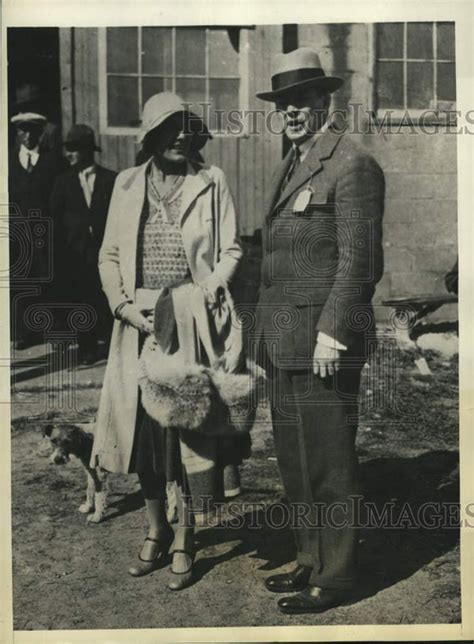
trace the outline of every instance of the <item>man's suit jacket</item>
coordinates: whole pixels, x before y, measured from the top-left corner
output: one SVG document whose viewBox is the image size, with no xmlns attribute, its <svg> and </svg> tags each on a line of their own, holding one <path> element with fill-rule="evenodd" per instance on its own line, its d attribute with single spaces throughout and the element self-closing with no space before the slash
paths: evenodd
<svg viewBox="0 0 474 644">
<path fill-rule="evenodd" d="M 9 200 L 19 206 L 22 215 L 26 217 L 29 210 L 40 210 L 44 216 L 48 216 L 49 208 L 49 201 L 54 181 L 57 176 L 64 168 L 60 159 L 56 154 L 44 151 L 39 154 L 37 163 L 31 172 L 24 169 L 19 160 L 19 151 L 15 150 L 10 156 L 9 161 Z"/>
<path fill-rule="evenodd" d="M 71 277 L 75 276 L 80 277 L 84 270 L 91 272 L 98 280 L 98 253 L 103 240 L 108 211 L 115 180 L 117 173 L 97 165 L 93 193 L 90 207 L 88 207 L 80 182 L 77 170 L 71 168 L 59 176 L 54 185 L 51 198 L 51 211 L 54 222 L 56 245 L 61 250 L 58 260 L 59 265 Z"/>
<path fill-rule="evenodd" d="M 373 332 L 374 322 L 371 301 L 376 285 L 383 273 L 382 220 L 384 205 L 384 178 L 382 170 L 370 154 L 349 135 L 329 129 L 319 137 L 286 186 L 281 189 L 293 156 L 292 149 L 275 173 L 263 227 L 263 248 L 262 281 L 257 309 L 257 335 L 265 337 L 267 346 L 274 344 L 270 357 L 277 366 L 291 368 L 309 366 L 319 331 L 345 344 L 352 356 L 363 353 L 367 333 Z M 307 203 L 306 208 L 300 213 L 298 204 Z"/>
<path fill-rule="evenodd" d="M 19 160 L 19 150 L 14 150 L 11 154 L 9 160 L 9 193 L 11 233 L 10 238 L 10 267 L 22 265 L 21 256 L 26 263 L 24 276 L 31 280 L 47 281 L 51 270 L 49 258 L 51 252 L 50 243 L 52 233 L 49 220 L 49 202 L 52 189 L 56 176 L 64 170 L 63 159 L 52 152 L 41 151 L 36 164 L 31 172 L 24 169 Z M 35 218 L 39 216 L 45 219 L 44 233 L 41 237 L 42 245 L 34 244 L 35 234 L 28 238 L 30 242 L 25 255 L 25 251 L 18 242 L 25 234 L 24 226 L 26 220 L 35 221 L 32 217 L 33 211 Z M 13 283 L 15 279 L 15 270 L 13 270 L 11 276 Z"/>
</svg>

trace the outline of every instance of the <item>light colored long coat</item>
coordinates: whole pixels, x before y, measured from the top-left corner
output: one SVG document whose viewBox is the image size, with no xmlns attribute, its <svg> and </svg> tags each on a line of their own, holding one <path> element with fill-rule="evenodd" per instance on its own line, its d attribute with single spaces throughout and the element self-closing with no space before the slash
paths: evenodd
<svg viewBox="0 0 474 644">
<path fill-rule="evenodd" d="M 217 167 L 190 163 L 183 187 L 181 218 L 182 239 L 193 281 L 199 283 L 213 273 L 223 285 L 227 286 L 237 267 L 242 253 L 238 237 L 234 203 L 224 173 Z M 120 473 L 129 473 L 136 424 L 138 397 L 138 357 L 139 335 L 137 330 L 121 321 L 115 319 L 101 398 L 98 412 L 91 464 L 100 466 L 109 471 Z M 118 175 L 112 196 L 104 238 L 99 257 L 99 269 L 103 288 L 113 312 L 125 300 L 134 300 L 136 285 L 137 243 L 140 218 L 146 197 L 146 173 L 151 160 L 138 167 L 127 169 Z"/>
</svg>

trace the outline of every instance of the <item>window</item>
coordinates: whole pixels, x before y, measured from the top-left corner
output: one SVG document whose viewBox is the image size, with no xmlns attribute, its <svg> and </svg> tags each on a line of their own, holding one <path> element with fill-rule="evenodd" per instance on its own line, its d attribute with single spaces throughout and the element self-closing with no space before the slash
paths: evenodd
<svg viewBox="0 0 474 644">
<path fill-rule="evenodd" d="M 409 23 L 388 23 L 376 25 L 375 40 L 375 100 L 377 109 L 381 111 L 387 110 L 416 112 L 431 109 L 448 110 L 453 109 L 456 98 L 455 45 L 454 22 L 411 22 Z"/>
<path fill-rule="evenodd" d="M 246 70 L 248 48 L 239 28 L 175 27 L 117 27 L 100 30 L 99 43 L 101 113 L 102 132 L 112 133 L 134 133 L 139 126 L 142 108 L 149 96 L 162 91 L 172 91 L 181 96 L 186 102 L 193 103 L 196 113 L 204 116 L 210 129 L 214 131 L 226 128 L 225 116 L 216 115 L 217 110 L 227 111 L 243 107 L 245 95 L 244 79 Z M 203 113 L 202 103 L 210 103 L 212 107 Z"/>
</svg>

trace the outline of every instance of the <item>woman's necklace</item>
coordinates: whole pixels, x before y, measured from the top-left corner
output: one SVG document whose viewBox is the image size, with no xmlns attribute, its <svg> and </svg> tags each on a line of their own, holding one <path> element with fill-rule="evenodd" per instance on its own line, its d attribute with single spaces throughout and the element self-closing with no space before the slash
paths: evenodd
<svg viewBox="0 0 474 644">
<path fill-rule="evenodd" d="M 169 207 L 173 197 L 174 197 L 183 183 L 185 178 L 185 174 L 174 175 L 170 177 L 169 186 L 165 191 L 160 192 L 152 173 L 150 176 L 150 180 L 149 184 L 154 198 L 154 205 L 156 208 L 156 212 L 153 218 L 165 216 L 168 222 L 171 222 Z M 162 181 L 163 187 L 166 181 Z"/>
</svg>

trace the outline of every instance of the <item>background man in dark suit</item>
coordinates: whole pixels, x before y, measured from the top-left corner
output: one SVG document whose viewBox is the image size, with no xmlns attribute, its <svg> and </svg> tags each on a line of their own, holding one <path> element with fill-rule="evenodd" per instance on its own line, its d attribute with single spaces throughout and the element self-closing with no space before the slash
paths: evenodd
<svg viewBox="0 0 474 644">
<path fill-rule="evenodd" d="M 292 146 L 275 175 L 263 229 L 262 282 L 257 310 L 257 328 L 271 382 L 272 415 L 276 451 L 286 494 L 294 509 L 298 503 L 307 516 L 296 525 L 297 566 L 293 572 L 267 578 L 267 588 L 275 592 L 302 591 L 279 601 L 280 611 L 287 613 L 316 613 L 343 602 L 356 585 L 356 529 L 349 527 L 355 518 L 353 500 L 359 489 L 355 443 L 360 372 L 367 356 L 367 341 L 375 331 L 371 299 L 383 271 L 381 229 L 384 200 L 384 176 L 376 161 L 346 133 L 329 126 L 330 94 L 344 82 L 340 78 L 325 76 L 317 53 L 305 47 L 276 58 L 271 91 L 256 96 L 274 102 L 284 118 L 285 130 Z"/>
<path fill-rule="evenodd" d="M 58 247 L 58 264 L 61 268 L 59 275 L 63 297 L 71 301 L 78 301 L 93 305 L 97 315 L 97 322 L 90 329 L 79 334 L 79 359 L 84 364 L 91 364 L 97 360 L 98 340 L 100 336 L 108 342 L 111 330 L 112 318 L 102 290 L 98 270 L 98 255 L 105 229 L 107 215 L 116 173 L 100 166 L 94 162 L 94 152 L 98 150 L 93 130 L 86 125 L 73 125 L 64 142 L 67 159 L 72 167 L 56 179 L 51 198 L 51 208 L 59 240 Z"/>
<path fill-rule="evenodd" d="M 54 239 L 52 235 L 53 227 L 49 219 L 49 201 L 55 177 L 64 169 L 63 160 L 54 151 L 41 148 L 40 143 L 47 121 L 46 116 L 36 112 L 20 112 L 10 119 L 16 130 L 16 139 L 19 144 L 11 149 L 9 160 L 10 243 L 10 271 L 12 335 L 16 349 L 21 350 L 35 343 L 35 334 L 25 321 L 26 310 L 30 305 L 38 302 L 51 295 L 52 258 Z M 28 295 L 32 288 L 37 290 L 38 295 Z"/>
</svg>

